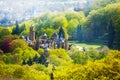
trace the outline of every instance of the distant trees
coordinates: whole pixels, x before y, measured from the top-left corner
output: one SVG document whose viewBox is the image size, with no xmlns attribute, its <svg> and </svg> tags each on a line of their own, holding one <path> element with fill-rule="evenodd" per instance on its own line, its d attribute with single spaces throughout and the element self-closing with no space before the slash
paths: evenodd
<svg viewBox="0 0 120 80">
<path fill-rule="evenodd" d="M 76 32 L 77 26 L 80 22 L 81 26 L 84 22 L 86 20 L 84 19 L 85 17 L 83 12 L 79 12 L 69 11 L 68 12 L 56 14 L 52 13 L 49 12 L 49 13 L 42 14 L 40 17 L 36 18 L 33 19 L 33 23 L 37 25 L 35 25 L 37 37 L 41 36 L 43 33 L 43 32 L 47 33 L 48 37 L 51 37 L 51 35 L 54 31 L 59 33 L 60 26 L 61 27 L 63 28 L 65 33 L 65 37 L 68 38 L 69 35 L 76 36 Z"/>
<path fill-rule="evenodd" d="M 119 35 L 120 33 L 119 23 L 120 19 L 119 16 L 120 12 L 120 8 L 118 8 L 120 5 L 119 3 L 115 3 L 117 4 L 112 4 L 100 9 L 91 11 L 88 16 L 87 19 L 83 28 L 83 38 L 84 40 L 89 42 L 94 41 L 99 42 L 103 44 L 107 44 L 110 48 L 119 49 L 120 49 L 120 45 L 119 47 L 120 41 Z"/>
<path fill-rule="evenodd" d="M 69 23 L 67 28 L 68 32 L 68 33 L 71 37 L 75 37 L 74 36 L 76 37 L 76 32 L 78 24 L 79 24 L 78 20 L 74 19 L 70 20 L 68 23 Z"/>
<path fill-rule="evenodd" d="M 86 16 L 90 14 L 88 13 L 92 11 L 92 10 L 96 10 L 104 7 L 108 5 L 109 4 L 116 3 L 120 2 L 120 0 L 105 0 L 107 1 L 103 0 L 98 0 L 100 1 L 96 0 L 87 0 L 87 2 L 86 6 L 84 10 Z"/>
<path fill-rule="evenodd" d="M 63 15 L 59 15 L 61 16 L 56 16 L 53 20 L 53 28 L 56 29 L 57 29 L 62 26 L 62 27 L 66 28 L 68 24 L 68 22 L 65 16 Z"/>
<path fill-rule="evenodd" d="M 37 37 L 39 37 L 43 35 L 45 33 L 46 33 L 48 38 L 51 38 L 54 32 L 54 29 L 50 28 L 45 28 L 47 29 L 42 28 L 38 30 L 36 30 L 37 34 Z"/>
</svg>

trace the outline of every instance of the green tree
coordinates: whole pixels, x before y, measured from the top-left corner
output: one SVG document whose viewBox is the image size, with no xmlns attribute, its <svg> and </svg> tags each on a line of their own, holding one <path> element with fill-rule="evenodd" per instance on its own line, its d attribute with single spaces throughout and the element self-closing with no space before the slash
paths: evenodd
<svg viewBox="0 0 120 80">
<path fill-rule="evenodd" d="M 26 25 L 24 24 L 22 24 L 19 29 L 19 33 L 21 33 L 26 29 Z"/>
<path fill-rule="evenodd" d="M 82 36 L 83 38 L 82 29 L 81 25 L 78 25 L 77 30 L 77 39 L 78 41 L 82 41 L 83 40 Z"/>
<path fill-rule="evenodd" d="M 10 29 L 1 28 L 0 31 L 0 43 L 6 38 L 11 38 L 8 36 L 11 36 L 11 34 L 9 30 Z"/>
<path fill-rule="evenodd" d="M 63 27 L 65 27 L 66 28 L 68 24 L 67 19 L 66 20 L 65 16 L 61 15 L 61 16 L 58 17 L 58 16 L 54 18 L 52 24 L 53 24 L 53 28 L 56 29 L 57 29 L 62 26 Z"/>
<path fill-rule="evenodd" d="M 54 32 L 54 29 L 50 28 L 45 28 L 47 29 L 42 28 L 38 31 L 38 35 L 37 36 L 39 37 L 43 35 L 45 33 L 46 33 L 48 38 L 51 38 Z"/>
<path fill-rule="evenodd" d="M 50 64 L 54 64 L 52 65 L 60 67 L 61 66 L 66 66 L 72 63 L 72 61 L 69 56 L 67 51 L 66 51 L 63 49 L 51 49 L 49 52 Z"/>
<path fill-rule="evenodd" d="M 75 36 L 76 34 L 77 26 L 79 23 L 77 19 L 74 19 L 70 20 L 67 28 L 68 34 L 71 36 Z"/>
<path fill-rule="evenodd" d="M 20 31 L 18 21 L 16 21 L 16 26 L 17 27 L 13 28 L 12 33 L 13 34 L 19 35 L 20 33 Z"/>
<path fill-rule="evenodd" d="M 59 32 L 59 38 L 65 38 L 65 33 L 62 27 L 60 27 Z"/>
<path fill-rule="evenodd" d="M 48 28 L 52 27 L 52 21 L 55 15 L 51 14 L 53 13 L 48 12 L 43 14 L 42 14 L 38 20 L 38 25 L 39 25 L 43 28 Z"/>
<path fill-rule="evenodd" d="M 108 46 L 109 48 L 113 48 L 113 45 L 115 37 L 115 31 L 112 20 L 110 20 L 109 29 L 108 38 L 109 36 L 108 40 L 109 38 L 108 42 Z"/>
<path fill-rule="evenodd" d="M 25 40 L 23 39 L 18 39 L 14 40 L 11 42 L 13 50 L 17 48 L 25 49 L 27 46 L 27 44 Z M 23 46 L 24 46 L 24 47 L 23 48 Z"/>
<path fill-rule="evenodd" d="M 12 44 L 11 46 L 12 39 L 10 38 L 6 38 L 8 39 L 4 39 L 0 47 L 4 52 L 5 53 L 12 52 Z"/>
</svg>

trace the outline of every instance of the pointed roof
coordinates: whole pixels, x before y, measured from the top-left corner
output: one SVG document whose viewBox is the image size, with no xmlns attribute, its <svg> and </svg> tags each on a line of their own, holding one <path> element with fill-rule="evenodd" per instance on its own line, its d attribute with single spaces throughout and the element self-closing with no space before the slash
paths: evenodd
<svg viewBox="0 0 120 80">
<path fill-rule="evenodd" d="M 59 35 L 55 32 L 53 35 L 53 37 L 57 36 Z"/>
</svg>

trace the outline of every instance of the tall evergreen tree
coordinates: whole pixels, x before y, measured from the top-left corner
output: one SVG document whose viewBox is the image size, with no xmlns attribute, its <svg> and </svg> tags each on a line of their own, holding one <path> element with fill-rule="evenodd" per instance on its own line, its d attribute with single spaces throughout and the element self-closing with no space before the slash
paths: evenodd
<svg viewBox="0 0 120 80">
<path fill-rule="evenodd" d="M 26 25 L 24 23 L 19 29 L 19 34 L 22 32 L 26 29 Z"/>
<path fill-rule="evenodd" d="M 77 30 L 77 39 L 78 41 L 82 41 L 82 32 L 81 25 L 78 25 Z"/>
<path fill-rule="evenodd" d="M 59 32 L 59 38 L 65 38 L 65 33 L 62 27 L 60 27 Z"/>
<path fill-rule="evenodd" d="M 109 25 L 108 29 L 109 33 L 108 31 L 108 46 L 109 48 L 113 48 L 113 45 L 115 37 L 115 28 L 114 28 L 112 20 L 111 19 Z"/>
<path fill-rule="evenodd" d="M 19 35 L 20 31 L 18 21 L 16 21 L 16 26 L 17 27 L 13 28 L 12 33 L 13 34 Z"/>
</svg>

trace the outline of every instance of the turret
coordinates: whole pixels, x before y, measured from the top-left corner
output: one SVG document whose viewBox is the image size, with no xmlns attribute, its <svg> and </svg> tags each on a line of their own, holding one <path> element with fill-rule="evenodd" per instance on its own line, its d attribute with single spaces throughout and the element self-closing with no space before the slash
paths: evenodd
<svg viewBox="0 0 120 80">
<path fill-rule="evenodd" d="M 35 33 L 34 26 L 31 26 L 30 29 L 30 39 L 31 41 L 35 41 Z"/>
</svg>

